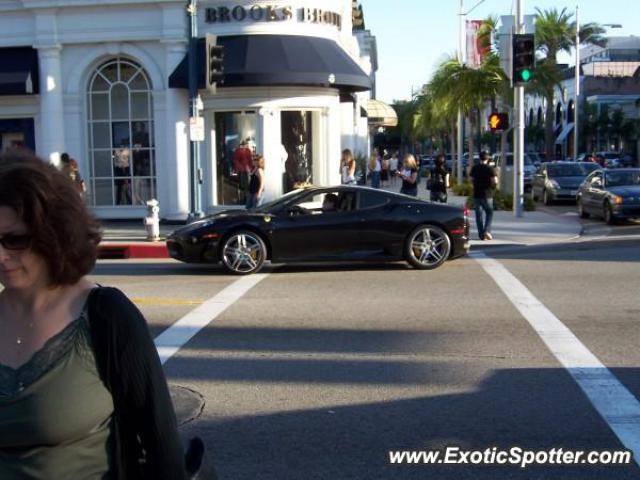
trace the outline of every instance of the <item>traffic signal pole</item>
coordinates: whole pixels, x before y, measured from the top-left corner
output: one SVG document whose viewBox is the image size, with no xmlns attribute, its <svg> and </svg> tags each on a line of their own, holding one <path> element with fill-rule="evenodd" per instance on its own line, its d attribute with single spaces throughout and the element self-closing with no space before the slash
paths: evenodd
<svg viewBox="0 0 640 480">
<path fill-rule="evenodd" d="M 514 106 L 515 114 L 514 143 L 514 177 L 513 200 L 513 212 L 516 217 L 523 217 L 523 200 L 524 180 L 523 176 L 524 162 L 524 85 L 514 82 Z M 524 33 L 524 0 L 517 0 L 516 23 L 516 33 L 520 34 Z"/>
<path fill-rule="evenodd" d="M 462 158 L 464 145 L 463 132 L 464 116 L 461 108 L 458 108 L 457 119 L 457 146 L 456 173 L 457 171 L 456 180 L 457 184 L 461 185 L 463 181 L 463 165 Z M 465 33 L 463 28 L 465 16 L 464 9 L 464 0 L 460 0 L 459 23 L 459 45 L 458 54 L 460 63 L 464 64 L 464 47 Z M 474 159 L 471 152 L 470 159 Z"/>
<path fill-rule="evenodd" d="M 189 4 L 187 8 L 187 12 L 189 16 L 189 51 L 188 55 L 190 115 L 192 119 L 199 117 L 198 100 L 198 80 L 199 70 L 197 24 L 197 0 L 189 0 Z M 190 130 L 190 211 L 188 215 L 187 221 L 191 222 L 203 217 L 203 213 L 201 209 L 201 194 L 202 174 L 199 155 L 200 151 L 199 146 L 199 142 L 193 138 L 193 132 Z"/>
</svg>

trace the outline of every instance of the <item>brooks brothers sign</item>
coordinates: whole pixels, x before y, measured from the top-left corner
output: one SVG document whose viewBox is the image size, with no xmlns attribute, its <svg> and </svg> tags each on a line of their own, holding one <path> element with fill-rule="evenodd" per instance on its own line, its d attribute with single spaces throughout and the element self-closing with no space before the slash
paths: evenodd
<svg viewBox="0 0 640 480">
<path fill-rule="evenodd" d="M 258 22 L 273 22 L 290 21 L 297 17 L 298 22 L 332 25 L 341 28 L 341 14 L 318 8 L 299 8 L 295 9 L 290 6 L 262 5 L 244 6 L 237 6 L 233 7 L 222 6 L 218 7 L 206 8 L 205 13 L 206 23 L 224 23 L 249 21 Z"/>
</svg>

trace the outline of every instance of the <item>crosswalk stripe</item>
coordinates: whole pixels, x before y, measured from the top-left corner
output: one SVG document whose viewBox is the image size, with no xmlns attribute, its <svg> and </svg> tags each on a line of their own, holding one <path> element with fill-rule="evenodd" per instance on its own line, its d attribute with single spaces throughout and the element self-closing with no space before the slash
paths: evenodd
<svg viewBox="0 0 640 480">
<path fill-rule="evenodd" d="M 253 274 L 241 278 L 225 288 L 213 297 L 206 301 L 184 316 L 155 338 L 155 343 L 162 365 L 174 355 L 194 336 L 262 280 L 270 274 Z"/>
<path fill-rule="evenodd" d="M 564 366 L 608 425 L 625 447 L 632 451 L 636 463 L 640 466 L 640 404 L 634 396 L 586 346 L 543 304 L 510 272 L 498 261 L 490 258 L 481 252 L 470 253 L 516 308 L 529 323 L 559 362 Z"/>
</svg>

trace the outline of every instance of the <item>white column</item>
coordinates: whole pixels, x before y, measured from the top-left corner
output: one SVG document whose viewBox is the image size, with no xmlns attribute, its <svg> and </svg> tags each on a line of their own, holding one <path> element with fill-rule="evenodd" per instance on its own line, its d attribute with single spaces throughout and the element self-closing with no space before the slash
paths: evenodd
<svg viewBox="0 0 640 480">
<path fill-rule="evenodd" d="M 157 144 L 159 148 L 162 143 L 162 152 L 158 151 L 157 166 L 159 200 L 162 218 L 173 220 L 183 220 L 187 217 L 189 210 L 189 150 L 188 133 L 189 103 L 187 90 L 168 88 L 167 84 L 164 104 L 165 112 L 155 112 L 156 118 L 165 120 L 157 122 Z M 181 41 L 166 43 L 165 60 L 167 76 L 171 73 L 184 57 L 186 53 L 186 43 Z"/>
<path fill-rule="evenodd" d="M 324 131 L 327 147 L 325 155 L 321 159 L 324 169 L 324 184 L 329 185 L 338 185 L 341 181 L 340 169 L 341 149 L 341 141 L 342 139 L 341 132 L 338 128 L 332 127 L 341 123 L 340 112 L 340 105 L 338 100 L 328 108 L 323 110 L 323 114 L 321 115 L 322 121 L 325 126 Z"/>
<path fill-rule="evenodd" d="M 257 117 L 256 148 L 258 154 L 262 154 L 265 159 L 265 183 L 264 202 L 269 201 L 282 195 L 282 175 L 284 171 L 284 165 L 281 158 L 281 129 L 280 125 L 281 121 L 280 111 L 269 108 L 259 108 Z"/>
<path fill-rule="evenodd" d="M 60 53 L 63 48 L 59 45 L 38 47 L 40 78 L 40 143 L 42 151 L 38 152 L 42 158 L 48 159 L 50 163 L 58 166 L 60 161 L 60 155 L 64 150 L 64 110 Z"/>
</svg>

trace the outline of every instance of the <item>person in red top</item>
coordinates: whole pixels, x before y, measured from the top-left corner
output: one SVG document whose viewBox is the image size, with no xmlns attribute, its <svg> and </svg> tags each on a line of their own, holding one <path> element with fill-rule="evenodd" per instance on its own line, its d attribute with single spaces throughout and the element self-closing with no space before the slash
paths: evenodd
<svg viewBox="0 0 640 480">
<path fill-rule="evenodd" d="M 251 171 L 253 167 L 253 155 L 251 149 L 248 147 L 246 139 L 240 143 L 239 147 L 235 149 L 233 156 L 233 169 L 239 176 L 240 190 L 245 193 L 248 189 L 249 185 L 249 179 Z"/>
</svg>

